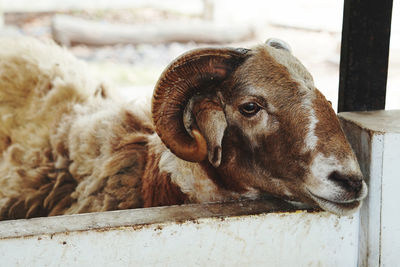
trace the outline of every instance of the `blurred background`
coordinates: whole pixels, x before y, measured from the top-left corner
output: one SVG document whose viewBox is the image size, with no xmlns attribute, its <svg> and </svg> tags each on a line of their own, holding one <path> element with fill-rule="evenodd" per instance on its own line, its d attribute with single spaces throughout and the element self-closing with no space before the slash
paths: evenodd
<svg viewBox="0 0 400 267">
<path fill-rule="evenodd" d="M 0 0 L 0 36 L 27 35 L 43 39 L 53 39 L 70 50 L 73 54 L 89 63 L 96 76 L 112 85 L 123 96 L 127 98 L 145 97 L 151 94 L 158 77 L 170 61 L 187 50 L 203 46 L 219 46 L 250 47 L 263 42 L 270 37 L 282 39 L 291 45 L 294 55 L 300 59 L 314 77 L 315 84 L 333 104 L 336 109 L 338 95 L 340 50 L 343 9 L 343 1 L 333 0 L 262 0 L 180 0 L 13 0 Z M 400 109 L 400 15 L 400 0 L 394 0 L 386 104 L 386 109 Z"/>
</svg>

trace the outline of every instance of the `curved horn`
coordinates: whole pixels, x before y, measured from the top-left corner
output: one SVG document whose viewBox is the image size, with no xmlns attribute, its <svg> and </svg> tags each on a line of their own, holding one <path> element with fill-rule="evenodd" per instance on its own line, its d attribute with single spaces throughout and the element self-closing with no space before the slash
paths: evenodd
<svg viewBox="0 0 400 267">
<path fill-rule="evenodd" d="M 210 91 L 215 90 L 215 86 L 227 77 L 238 65 L 242 63 L 247 56 L 249 50 L 245 49 L 221 48 L 204 48 L 190 51 L 175 59 L 164 71 L 160 77 L 154 89 L 152 103 L 152 113 L 156 131 L 166 146 L 177 156 L 188 161 L 198 162 L 204 160 L 207 156 L 207 144 L 205 139 L 199 131 L 194 130 L 189 134 L 184 127 L 183 118 L 183 114 L 185 107 L 192 96 L 207 93 L 211 93 Z"/>
<path fill-rule="evenodd" d="M 287 51 L 291 53 L 292 53 L 292 50 L 289 44 L 282 40 L 274 38 L 269 38 L 265 43 L 269 46 L 273 47 L 277 49 L 282 49 Z"/>
</svg>

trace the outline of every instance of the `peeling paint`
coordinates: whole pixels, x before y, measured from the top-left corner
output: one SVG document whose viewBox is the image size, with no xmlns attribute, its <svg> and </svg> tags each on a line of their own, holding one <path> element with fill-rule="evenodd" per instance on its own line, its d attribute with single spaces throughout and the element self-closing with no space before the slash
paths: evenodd
<svg viewBox="0 0 400 267">
<path fill-rule="evenodd" d="M 320 266 L 356 266 L 358 217 L 340 217 L 324 212 L 297 210 L 275 212 L 267 211 L 277 209 L 262 201 L 248 201 L 250 202 L 200 205 L 190 205 L 87 214 L 54 217 L 4 222 L 0 222 L 0 257 L 4 266 L 107 266 L 111 264 L 117 266 L 205 266 L 211 264 L 215 266 Z M 35 226 L 24 230 L 24 236 L 5 234 L 3 227 L 8 226 L 8 232 L 16 232 L 33 221 Z M 184 214 L 187 218 L 182 217 L 172 218 L 170 214 Z M 154 219 L 157 214 L 164 220 Z M 70 227 L 69 231 L 61 231 Z M 224 212 L 228 210 L 231 214 Z"/>
</svg>

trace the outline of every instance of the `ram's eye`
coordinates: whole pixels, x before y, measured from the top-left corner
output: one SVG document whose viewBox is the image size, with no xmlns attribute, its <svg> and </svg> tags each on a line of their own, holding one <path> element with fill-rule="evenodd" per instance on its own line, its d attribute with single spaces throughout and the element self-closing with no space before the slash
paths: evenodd
<svg viewBox="0 0 400 267">
<path fill-rule="evenodd" d="M 239 110 L 241 114 L 247 117 L 249 117 L 253 116 L 258 113 L 259 109 L 260 111 L 260 106 L 257 104 L 253 102 L 250 102 L 243 104 L 239 106 Z"/>
</svg>

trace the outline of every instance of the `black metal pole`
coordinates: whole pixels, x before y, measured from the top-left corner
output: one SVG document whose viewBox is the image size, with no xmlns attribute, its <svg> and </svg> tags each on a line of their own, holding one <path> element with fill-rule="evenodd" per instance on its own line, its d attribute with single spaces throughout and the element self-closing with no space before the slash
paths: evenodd
<svg viewBox="0 0 400 267">
<path fill-rule="evenodd" d="M 341 49 L 340 72 L 338 111 L 360 111 L 384 109 L 385 104 L 390 35 L 392 8 L 393 0 L 344 0 L 344 8 Z"/>
</svg>

